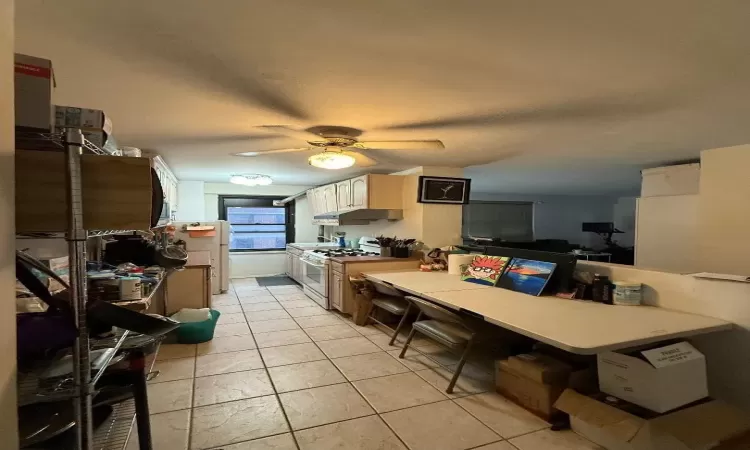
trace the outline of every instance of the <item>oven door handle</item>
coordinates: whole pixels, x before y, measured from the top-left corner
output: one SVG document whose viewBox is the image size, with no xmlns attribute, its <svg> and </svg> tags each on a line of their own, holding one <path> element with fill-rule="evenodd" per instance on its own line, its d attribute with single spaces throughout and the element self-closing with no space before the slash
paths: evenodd
<svg viewBox="0 0 750 450">
<path fill-rule="evenodd" d="M 301 259 L 299 260 L 308 265 L 319 268 L 324 268 L 325 266 L 325 264 L 316 264 L 312 262 L 305 259 Z"/>
</svg>

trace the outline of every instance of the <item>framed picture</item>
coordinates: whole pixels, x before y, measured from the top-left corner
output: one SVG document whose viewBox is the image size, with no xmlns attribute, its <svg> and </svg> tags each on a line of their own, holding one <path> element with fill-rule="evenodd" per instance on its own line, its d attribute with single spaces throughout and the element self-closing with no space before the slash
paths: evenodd
<svg viewBox="0 0 750 450">
<path fill-rule="evenodd" d="M 471 180 L 463 178 L 437 177 L 433 176 L 419 176 L 418 198 L 418 202 L 423 203 L 450 204 L 469 204 L 470 184 Z"/>
<path fill-rule="evenodd" d="M 513 258 L 502 276 L 498 285 L 501 287 L 515 291 L 537 296 L 541 295 L 556 266 L 556 263 L 530 260 L 519 258 Z"/>
<path fill-rule="evenodd" d="M 494 286 L 498 283 L 504 270 L 510 259 L 509 257 L 499 256 L 477 255 L 466 268 L 462 273 L 461 280 L 473 283 Z"/>
</svg>

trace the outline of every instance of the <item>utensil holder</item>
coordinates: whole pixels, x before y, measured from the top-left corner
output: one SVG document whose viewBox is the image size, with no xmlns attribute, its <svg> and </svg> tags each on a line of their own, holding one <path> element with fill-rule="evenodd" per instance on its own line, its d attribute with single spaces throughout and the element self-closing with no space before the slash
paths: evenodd
<svg viewBox="0 0 750 450">
<path fill-rule="evenodd" d="M 409 248 L 407 247 L 396 247 L 392 248 L 392 256 L 398 258 L 408 258 L 409 256 Z"/>
</svg>

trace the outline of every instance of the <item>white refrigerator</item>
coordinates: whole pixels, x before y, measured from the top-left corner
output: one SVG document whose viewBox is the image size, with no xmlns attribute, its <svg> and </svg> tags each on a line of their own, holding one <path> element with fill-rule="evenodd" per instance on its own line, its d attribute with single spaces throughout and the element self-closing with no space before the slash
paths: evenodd
<svg viewBox="0 0 750 450">
<path fill-rule="evenodd" d="M 180 239 L 186 241 L 186 251 L 209 251 L 211 255 L 212 273 L 212 294 L 218 294 L 225 292 L 229 289 L 229 275 L 230 271 L 229 248 L 230 227 L 228 221 L 217 221 L 213 222 L 200 222 L 200 226 L 214 226 L 216 231 L 216 236 L 200 237 L 190 237 L 189 232 L 182 230 L 183 226 L 196 224 L 196 222 L 172 222 L 176 229 L 175 236 L 175 240 Z"/>
</svg>

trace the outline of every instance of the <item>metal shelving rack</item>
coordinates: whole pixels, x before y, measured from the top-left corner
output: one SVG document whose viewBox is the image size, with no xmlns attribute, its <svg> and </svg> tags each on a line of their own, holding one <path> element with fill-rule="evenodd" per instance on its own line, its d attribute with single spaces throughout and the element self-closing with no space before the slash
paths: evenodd
<svg viewBox="0 0 750 450">
<path fill-rule="evenodd" d="M 66 170 L 66 192 L 68 206 L 67 229 L 65 233 L 35 233 L 17 236 L 21 238 L 63 238 L 67 241 L 69 257 L 70 297 L 74 313 L 74 320 L 78 334 L 72 349 L 73 359 L 73 372 L 72 383 L 62 382 L 45 385 L 32 373 L 19 376 L 19 405 L 70 399 L 74 402 L 74 417 L 76 421 L 76 448 L 83 450 L 122 449 L 128 438 L 135 414 L 135 407 L 132 399 L 115 406 L 111 422 L 95 435 L 93 428 L 92 404 L 95 383 L 103 373 L 109 361 L 92 377 L 90 355 L 92 344 L 99 348 L 121 348 L 129 334 L 125 332 L 112 338 L 97 340 L 90 340 L 86 317 L 87 289 L 86 270 L 87 240 L 91 237 L 102 237 L 110 235 L 135 232 L 152 233 L 151 231 L 133 230 L 86 230 L 83 226 L 83 202 L 81 168 L 81 155 L 85 152 L 103 155 L 108 154 L 84 139 L 81 130 L 71 129 L 64 134 L 24 133 L 21 137 L 22 141 L 39 143 L 43 149 L 64 151 Z M 157 284 L 149 297 L 159 288 Z M 153 365 L 153 357 L 148 365 Z"/>
</svg>

